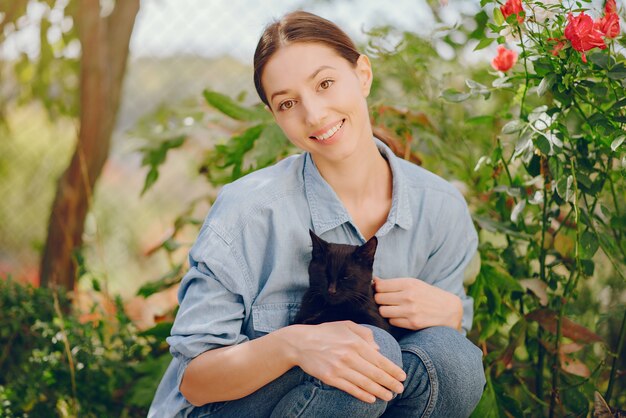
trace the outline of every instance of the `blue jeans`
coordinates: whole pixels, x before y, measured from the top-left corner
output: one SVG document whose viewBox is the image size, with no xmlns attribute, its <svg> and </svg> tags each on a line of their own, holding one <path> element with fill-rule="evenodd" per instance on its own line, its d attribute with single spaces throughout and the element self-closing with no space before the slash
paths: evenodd
<svg viewBox="0 0 626 418">
<path fill-rule="evenodd" d="M 407 375 L 404 391 L 389 402 L 378 399 L 374 404 L 365 403 L 338 389 L 327 385 L 303 372 L 300 368 L 296 367 L 248 396 L 237 400 L 212 403 L 193 409 L 188 417 L 230 417 L 234 418 L 263 417 L 281 418 L 292 417 L 308 418 L 343 417 L 468 417 L 481 398 L 485 381 L 482 359 L 482 352 L 460 333 L 448 327 L 431 327 L 406 335 L 398 342 L 387 332 L 373 326 L 365 325 L 374 331 L 374 338 L 385 356 L 403 368 Z"/>
</svg>

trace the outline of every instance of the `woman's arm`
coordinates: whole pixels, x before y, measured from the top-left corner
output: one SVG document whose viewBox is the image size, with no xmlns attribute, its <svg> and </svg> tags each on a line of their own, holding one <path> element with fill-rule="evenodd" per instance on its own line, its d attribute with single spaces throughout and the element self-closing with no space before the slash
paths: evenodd
<svg viewBox="0 0 626 418">
<path fill-rule="evenodd" d="M 374 402 L 376 397 L 389 401 L 392 395 L 390 391 L 402 392 L 402 382 L 407 377 L 402 369 L 379 353 L 370 330 L 349 321 L 344 321 L 315 325 L 292 325 L 273 332 L 262 337 L 236 345 L 207 351 L 192 360 L 185 371 L 180 387 L 181 394 L 196 407 L 208 403 L 242 398 L 271 382 L 295 366 L 300 366 L 305 372 L 366 402 Z"/>
</svg>

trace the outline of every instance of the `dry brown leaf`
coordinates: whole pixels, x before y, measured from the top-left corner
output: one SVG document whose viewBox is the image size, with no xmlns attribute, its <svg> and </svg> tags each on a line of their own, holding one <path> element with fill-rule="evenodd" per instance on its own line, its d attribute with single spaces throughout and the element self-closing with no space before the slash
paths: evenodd
<svg viewBox="0 0 626 418">
<path fill-rule="evenodd" d="M 602 338 L 598 335 L 585 327 L 563 316 L 561 326 L 561 332 L 562 336 L 569 338 L 577 342 L 586 343 L 603 342 Z M 538 309 L 526 315 L 526 319 L 538 322 L 541 326 L 552 334 L 556 334 L 557 328 L 557 314 L 553 310 L 545 309 Z"/>
</svg>

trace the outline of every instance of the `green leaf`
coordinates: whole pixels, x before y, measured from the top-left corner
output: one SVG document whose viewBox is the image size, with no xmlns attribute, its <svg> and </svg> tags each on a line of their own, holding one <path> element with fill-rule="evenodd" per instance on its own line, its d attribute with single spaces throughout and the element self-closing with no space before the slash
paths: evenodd
<svg viewBox="0 0 626 418">
<path fill-rule="evenodd" d="M 179 282 L 182 276 L 182 264 L 176 264 L 170 271 L 158 279 L 154 281 L 150 281 L 146 283 L 137 291 L 137 295 L 146 298 L 151 295 L 166 289 Z"/>
<path fill-rule="evenodd" d="M 486 99 L 488 99 L 491 93 L 487 87 L 473 80 L 469 79 L 467 81 L 466 79 L 466 84 L 470 89 L 470 94 L 473 95 L 481 95 Z"/>
<path fill-rule="evenodd" d="M 504 414 L 498 404 L 496 395 L 490 376 L 489 378 L 490 371 L 490 367 L 484 372 L 488 378 L 483 394 L 478 404 L 470 416 L 470 418 L 506 418 L 506 414 Z"/>
<path fill-rule="evenodd" d="M 159 383 L 171 361 L 171 356 L 168 352 L 154 359 L 149 359 L 139 365 L 142 367 L 137 367 L 137 372 L 142 372 L 143 376 L 135 381 L 127 398 L 127 402 L 131 405 L 138 407 L 148 408 L 153 398 Z"/>
<path fill-rule="evenodd" d="M 613 257 L 619 257 L 619 245 L 612 236 L 608 233 L 601 233 L 598 237 L 602 245 L 603 251 Z"/>
<path fill-rule="evenodd" d="M 482 265 L 480 273 L 484 276 L 485 282 L 487 286 L 491 287 L 498 293 L 504 290 L 511 292 L 513 291 L 524 292 L 523 288 L 505 269 L 498 265 L 486 263 Z"/>
<path fill-rule="evenodd" d="M 573 194 L 572 186 L 573 182 L 573 178 L 570 174 L 569 176 L 560 178 L 557 182 L 556 189 L 559 196 L 565 201 L 569 201 Z"/>
<path fill-rule="evenodd" d="M 612 151 L 614 151 L 615 152 L 626 139 L 626 136 L 623 135 L 613 141 L 612 142 L 610 148 L 611 146 Z"/>
<path fill-rule="evenodd" d="M 582 267 L 583 273 L 587 276 L 592 276 L 594 272 L 595 267 L 595 263 L 591 260 L 582 259 L 580 262 Z"/>
<path fill-rule="evenodd" d="M 154 336 L 159 340 L 163 341 L 170 336 L 173 323 L 164 321 L 158 323 L 154 326 L 138 334 L 145 337 L 150 336 Z"/>
<path fill-rule="evenodd" d="M 502 134 L 511 134 L 519 131 L 523 129 L 526 125 L 526 123 L 520 120 L 512 120 L 505 124 L 502 129 Z"/>
<path fill-rule="evenodd" d="M 474 49 L 474 51 L 482 50 L 483 49 L 491 45 L 496 39 L 494 38 L 485 38 L 481 40 Z"/>
<path fill-rule="evenodd" d="M 494 7 L 494 21 L 498 26 L 502 26 L 505 22 L 504 16 L 503 15 L 501 11 L 497 6 L 495 9 Z"/>
<path fill-rule="evenodd" d="M 158 169 L 159 166 L 164 163 L 168 151 L 181 146 L 185 142 L 186 138 L 185 136 L 180 136 L 175 138 L 164 141 L 157 145 L 156 148 L 151 148 L 145 147 L 140 150 L 145 154 L 142 161 L 142 166 L 149 165 L 150 169 L 146 177 L 141 195 L 142 195 L 155 183 L 159 176 Z"/>
<path fill-rule="evenodd" d="M 626 79 L 626 66 L 621 62 L 611 68 L 608 73 L 608 77 L 611 79 L 616 80 Z"/>
<path fill-rule="evenodd" d="M 604 69 L 607 69 L 609 64 L 609 57 L 607 54 L 595 52 L 594 53 L 588 54 L 587 55 L 588 60 L 595 64 Z"/>
<path fill-rule="evenodd" d="M 581 257 L 584 259 L 591 259 L 597 251 L 599 247 L 599 242 L 594 233 L 590 231 L 584 231 L 580 239 L 581 249 Z"/>
<path fill-rule="evenodd" d="M 577 387 L 569 388 L 565 385 L 562 395 L 563 402 L 567 407 L 567 409 L 573 412 L 573 415 L 581 417 L 587 417 L 589 410 L 589 401 L 587 397 Z"/>
<path fill-rule="evenodd" d="M 454 89 L 450 88 L 443 91 L 441 95 L 442 98 L 450 102 L 457 103 L 462 102 L 466 100 L 471 97 L 471 93 L 466 93 L 460 92 Z"/>
<path fill-rule="evenodd" d="M 472 117 L 466 120 L 466 123 L 478 125 L 479 124 L 492 124 L 494 120 L 495 119 L 493 115 L 482 115 L 478 116 Z"/>
<path fill-rule="evenodd" d="M 626 107 L 626 98 L 623 98 L 619 100 L 614 104 L 613 104 L 612 108 L 617 109 L 621 109 L 624 107 Z"/>
<path fill-rule="evenodd" d="M 543 135 L 539 135 L 535 140 L 535 144 L 540 151 L 545 155 L 550 155 L 551 153 L 551 149 L 550 142 Z"/>
<path fill-rule="evenodd" d="M 152 166 L 149 171 L 146 177 L 143 188 L 140 195 L 144 195 L 145 192 L 151 187 L 152 187 L 158 178 L 159 175 L 158 170 L 155 166 Z"/>
<path fill-rule="evenodd" d="M 548 73 L 542 80 L 539 85 L 537 89 L 537 93 L 540 97 L 545 95 L 546 92 L 550 90 L 554 83 L 556 79 L 556 74 L 554 73 Z"/>
<path fill-rule="evenodd" d="M 234 119 L 244 121 L 260 121 L 268 119 L 269 114 L 264 110 L 258 107 L 247 108 L 239 104 L 229 97 L 220 93 L 207 90 L 203 90 L 203 95 L 207 103 L 226 115 Z"/>
</svg>

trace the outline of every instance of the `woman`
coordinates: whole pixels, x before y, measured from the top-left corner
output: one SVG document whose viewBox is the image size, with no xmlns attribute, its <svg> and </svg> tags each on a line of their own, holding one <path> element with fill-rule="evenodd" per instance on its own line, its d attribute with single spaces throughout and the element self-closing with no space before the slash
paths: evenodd
<svg viewBox="0 0 626 418">
<path fill-rule="evenodd" d="M 257 92 L 289 140 L 306 153 L 293 156 L 224 187 L 211 210 L 190 253 L 190 266 L 179 291 L 180 308 L 168 341 L 174 357 L 156 393 L 149 416 L 287 417 L 468 416 L 480 399 L 484 384 L 481 351 L 464 337 L 472 322 L 472 300 L 465 295 L 462 283 L 464 269 L 476 251 L 477 237 L 463 197 L 447 182 L 421 168 L 398 158 L 380 141 L 373 137 L 366 100 L 373 78 L 369 58 L 358 53 L 349 37 L 331 22 L 309 13 L 293 12 L 267 27 L 260 40 L 254 56 L 254 76 Z M 291 325 L 308 282 L 307 266 L 311 256 L 309 228 L 326 241 L 360 245 L 375 234 L 379 242 L 374 265 L 376 298 L 382 316 L 388 318 L 391 324 L 414 330 L 398 342 L 383 330 L 346 321 L 312 325 Z"/>
</svg>

